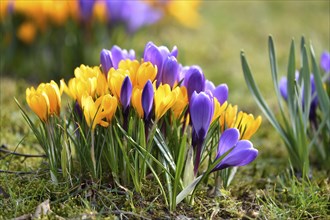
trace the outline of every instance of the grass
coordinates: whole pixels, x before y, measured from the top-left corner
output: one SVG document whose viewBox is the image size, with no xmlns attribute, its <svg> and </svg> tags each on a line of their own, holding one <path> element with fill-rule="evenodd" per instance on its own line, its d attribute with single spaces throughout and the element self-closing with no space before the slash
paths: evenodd
<svg viewBox="0 0 330 220">
<path fill-rule="evenodd" d="M 77 183 L 74 187 L 67 183 L 62 183 L 56 186 L 52 184 L 42 159 L 9 156 L 0 160 L 0 169 L 18 171 L 39 171 L 32 174 L 12 174 L 0 173 L 0 219 L 6 219 L 34 213 L 38 204 L 50 198 L 50 207 L 53 213 L 49 214 L 48 218 L 101 218 L 116 219 L 116 216 L 124 219 L 163 218 L 187 217 L 207 219 L 233 218 L 286 219 L 330 219 L 330 190 L 329 173 L 316 168 L 312 169 L 313 177 L 309 182 L 302 182 L 298 179 L 291 178 L 285 147 L 268 122 L 264 121 L 257 135 L 253 138 L 253 142 L 260 152 L 258 159 L 249 166 L 238 169 L 238 173 L 228 190 L 223 190 L 220 198 L 212 198 L 207 195 L 208 186 L 199 189 L 195 206 L 180 204 L 176 211 L 172 213 L 165 207 L 159 190 L 151 179 L 146 182 L 142 195 L 138 195 L 133 189 L 115 188 L 111 184 L 101 186 L 90 183 Z M 272 34 L 275 40 L 280 71 L 285 73 L 291 37 L 298 39 L 304 34 L 307 40 L 312 40 L 315 51 L 318 55 L 324 50 L 330 50 L 329 37 L 329 13 L 330 3 L 326 1 L 283 2 L 271 1 L 266 2 L 254 1 L 205 1 L 201 10 L 203 17 L 203 24 L 195 30 L 183 30 L 178 26 L 172 26 L 162 29 L 145 29 L 132 39 L 122 42 L 122 48 L 136 48 L 138 54 L 143 51 L 144 44 L 149 40 L 170 46 L 177 45 L 179 49 L 179 59 L 186 65 L 197 64 L 202 67 L 206 76 L 217 84 L 226 82 L 229 86 L 231 102 L 254 114 L 262 114 L 254 102 L 245 85 L 240 63 L 239 54 L 241 49 L 245 50 L 256 79 L 269 102 L 275 103 L 274 93 L 272 89 L 267 49 L 267 34 Z M 11 151 L 17 148 L 17 152 L 33 154 L 42 154 L 41 150 L 30 132 L 13 100 L 14 95 L 20 103 L 24 103 L 25 88 L 32 83 L 16 77 L 6 78 L 1 71 L 0 105 L 0 145 L 5 144 Z M 102 47 L 111 48 L 111 42 L 105 41 L 92 48 L 90 65 L 96 65 L 98 61 L 98 54 Z M 0 157 L 5 155 L 0 152 Z"/>
</svg>

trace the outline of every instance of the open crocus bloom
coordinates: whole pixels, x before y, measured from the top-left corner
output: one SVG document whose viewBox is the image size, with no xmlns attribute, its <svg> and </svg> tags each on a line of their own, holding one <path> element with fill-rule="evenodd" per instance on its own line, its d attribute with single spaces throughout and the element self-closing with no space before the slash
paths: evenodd
<svg viewBox="0 0 330 220">
<path fill-rule="evenodd" d="M 252 162 L 256 158 L 258 154 L 258 150 L 254 148 L 251 142 L 247 140 L 239 140 L 240 135 L 238 129 L 234 128 L 231 128 L 224 131 L 221 136 L 219 141 L 218 150 L 216 157 L 217 160 L 219 158 L 228 151 L 231 150 L 223 159 L 214 169 L 213 171 L 221 170 L 229 167 L 240 166 L 244 166 Z"/>
</svg>

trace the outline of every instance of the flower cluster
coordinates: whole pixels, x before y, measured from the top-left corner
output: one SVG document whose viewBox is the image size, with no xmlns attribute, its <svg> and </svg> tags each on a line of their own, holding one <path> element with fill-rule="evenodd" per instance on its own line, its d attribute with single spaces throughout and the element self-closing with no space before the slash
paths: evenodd
<svg viewBox="0 0 330 220">
<path fill-rule="evenodd" d="M 252 76 L 243 52 L 241 55 L 243 71 L 248 86 L 258 103 L 263 112 L 282 138 L 288 151 L 291 163 L 297 175 L 307 178 L 310 174 L 310 159 L 314 159 L 328 170 L 330 162 L 330 150 L 329 146 L 330 142 L 330 127 L 329 114 L 330 104 L 329 100 L 330 92 L 330 55 L 327 51 L 321 55 L 320 64 L 317 63 L 312 46 L 310 44 L 310 54 L 307 53 L 307 45 L 303 36 L 301 40 L 301 67 L 296 70 L 294 44 L 292 40 L 290 51 L 287 75 L 279 80 L 277 70 L 273 39 L 269 36 L 269 48 L 270 60 L 272 72 L 271 72 L 277 98 L 281 119 L 278 120 L 261 95 Z M 318 70 L 320 65 L 322 71 Z M 285 102 L 281 99 L 281 95 Z"/>
<path fill-rule="evenodd" d="M 138 190 L 140 186 L 139 180 L 143 179 L 149 171 L 155 174 L 154 166 L 160 166 L 169 179 L 176 177 L 173 181 L 178 184 L 182 184 L 181 177 L 187 175 L 192 175 L 195 179 L 200 172 L 202 175 L 236 166 L 243 166 L 252 162 L 257 157 L 258 152 L 249 140 L 259 127 L 261 123 L 261 118 L 238 110 L 239 107 L 228 104 L 228 88 L 226 84 L 215 86 L 212 82 L 207 80 L 200 66 L 184 66 L 178 62 L 178 50 L 175 46 L 171 51 L 166 46 L 157 46 L 151 42 L 146 44 L 142 59 L 138 60 L 133 50 L 124 50 L 115 45 L 109 50 L 103 49 L 100 54 L 100 66 L 91 67 L 83 65 L 75 69 L 73 78 L 66 83 L 62 79 L 59 88 L 55 82 L 40 85 L 36 90 L 32 87 L 26 90 L 27 103 L 43 122 L 47 123 L 50 117 L 69 118 L 64 123 L 71 143 L 75 146 L 70 152 L 77 152 L 71 158 L 80 162 L 83 173 L 97 179 L 106 170 L 121 184 L 132 182 Z M 69 115 L 64 113 L 60 114 L 61 96 L 63 91 L 74 101 Z M 192 160 L 194 165 L 192 169 L 185 168 L 186 173 L 180 174 L 185 160 Z M 208 157 L 213 158 L 208 165 L 207 173 L 200 165 Z M 121 176 L 120 166 L 126 167 L 125 176 Z M 100 162 L 106 161 L 107 166 Z M 188 152 L 193 152 L 192 157 Z"/>
<path fill-rule="evenodd" d="M 24 22 L 20 24 L 17 30 L 17 37 L 26 43 L 33 43 L 37 32 L 44 32 L 48 24 L 59 26 L 63 26 L 67 21 L 71 19 L 78 23 L 86 25 L 89 23 L 96 21 L 113 25 L 123 24 L 129 33 L 135 32 L 142 27 L 156 23 L 165 15 L 172 16 L 184 25 L 192 27 L 197 24 L 199 17 L 197 10 L 200 2 L 196 1 L 189 3 L 179 3 L 175 1 L 159 1 L 151 2 L 140 0 L 133 1 L 91 0 L 55 1 L 56 0 L 44 1 L 29 1 L 5 0 L 1 2 L 1 12 L 0 21 L 4 19 L 7 15 L 16 14 L 24 16 Z M 184 9 L 185 13 L 181 13 Z"/>
</svg>

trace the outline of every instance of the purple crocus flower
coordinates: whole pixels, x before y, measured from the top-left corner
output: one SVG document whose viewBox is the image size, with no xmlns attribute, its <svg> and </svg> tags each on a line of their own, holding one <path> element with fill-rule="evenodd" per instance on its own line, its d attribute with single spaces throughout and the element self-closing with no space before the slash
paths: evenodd
<svg viewBox="0 0 330 220">
<path fill-rule="evenodd" d="M 195 91 L 198 93 L 205 90 L 205 77 L 200 67 L 195 65 L 192 65 L 194 66 L 190 66 L 188 69 L 184 69 L 185 73 L 183 84 L 187 89 L 188 97 L 190 101 L 192 96 L 192 95 Z"/>
<path fill-rule="evenodd" d="M 86 22 L 90 20 L 92 16 L 94 4 L 95 4 L 95 0 L 79 0 L 79 3 L 80 15 L 83 21 Z"/>
<path fill-rule="evenodd" d="M 313 74 L 311 74 L 310 77 L 310 82 L 311 96 L 312 98 L 310 108 L 309 119 L 315 123 L 316 117 L 316 111 L 318 104 L 318 99 L 316 89 L 316 87 Z M 279 89 L 282 97 L 287 101 L 288 97 L 288 92 L 287 90 L 288 82 L 286 77 L 282 77 L 279 83 Z M 297 71 L 295 75 L 295 80 L 298 81 L 299 76 L 299 72 Z M 305 101 L 303 96 L 301 102 L 302 108 L 304 105 L 304 103 Z M 304 89 L 302 86 L 302 94 L 304 94 Z"/>
<path fill-rule="evenodd" d="M 196 152 L 195 162 L 194 167 L 194 172 L 196 176 L 198 169 L 202 152 L 202 146 L 205 139 L 213 116 L 214 110 L 214 105 L 213 98 L 209 93 L 203 92 L 198 93 L 195 91 L 193 92 L 189 105 L 190 114 L 193 130 L 193 139 L 192 144 Z"/>
<path fill-rule="evenodd" d="M 153 86 L 150 80 L 148 80 L 143 89 L 142 94 L 142 106 L 144 113 L 144 119 L 148 124 L 149 120 L 150 122 L 151 116 L 153 105 L 154 91 Z"/>
<path fill-rule="evenodd" d="M 124 116 L 125 115 L 127 115 L 130 104 L 131 97 L 132 93 L 132 84 L 130 79 L 129 76 L 126 76 L 124 80 L 121 88 L 120 97 L 120 101 L 123 107 Z"/>
<path fill-rule="evenodd" d="M 134 50 L 130 50 L 128 51 L 119 47 L 115 45 L 111 48 L 111 50 L 102 49 L 101 53 L 100 54 L 100 62 L 102 66 L 103 71 L 107 76 L 107 74 L 111 67 L 114 67 L 116 70 L 118 67 L 119 63 L 121 60 L 130 59 L 132 60 L 135 59 L 135 52 Z"/>
<path fill-rule="evenodd" d="M 166 83 L 162 81 L 164 80 L 163 79 L 169 80 L 171 78 L 177 78 L 177 74 L 178 74 L 179 65 L 176 60 L 177 54 L 178 56 L 178 51 L 176 46 L 174 46 L 171 52 L 170 52 L 168 48 L 164 46 L 157 46 L 152 42 L 148 42 L 145 47 L 144 54 L 144 61 L 148 61 L 157 66 L 157 74 L 156 78 L 157 82 L 157 86 L 161 83 Z M 177 71 L 176 73 L 171 73 L 170 71 L 171 69 Z M 173 75 L 171 76 L 167 76 L 167 74 Z"/>
<path fill-rule="evenodd" d="M 228 151 L 231 150 L 222 160 L 212 171 L 222 170 L 229 167 L 240 166 L 244 166 L 254 161 L 258 154 L 258 150 L 254 148 L 251 142 L 247 140 L 239 140 L 240 133 L 238 129 L 234 128 L 231 128 L 224 131 L 220 137 L 216 159 L 220 158 L 223 155 Z"/>
<path fill-rule="evenodd" d="M 321 67 L 326 73 L 329 72 L 330 72 L 330 53 L 328 52 L 323 52 L 320 59 L 320 63 Z"/>
<path fill-rule="evenodd" d="M 161 82 L 165 84 L 169 84 L 173 89 L 174 84 L 178 81 L 179 65 L 176 58 L 174 56 L 170 56 L 166 58 L 163 67 L 162 74 L 162 78 Z"/>
<path fill-rule="evenodd" d="M 213 95 L 218 100 L 220 104 L 223 104 L 226 100 L 227 102 L 228 96 L 228 86 L 225 84 L 221 84 L 216 87 L 214 85 L 211 81 L 207 80 L 205 80 L 205 91 L 210 91 Z"/>
<path fill-rule="evenodd" d="M 123 23 L 126 27 L 128 32 L 131 33 L 135 32 L 143 26 L 150 25 L 158 21 L 162 17 L 162 13 L 158 10 L 154 8 L 146 2 L 139 0 L 132 1 L 124 0 L 119 1 L 107 1 L 107 9 L 109 12 L 110 22 Z"/>
</svg>

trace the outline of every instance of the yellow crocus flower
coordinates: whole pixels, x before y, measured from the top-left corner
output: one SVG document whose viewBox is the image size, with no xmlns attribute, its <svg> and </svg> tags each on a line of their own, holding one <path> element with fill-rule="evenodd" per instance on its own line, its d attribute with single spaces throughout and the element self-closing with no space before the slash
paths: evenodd
<svg viewBox="0 0 330 220">
<path fill-rule="evenodd" d="M 46 93 L 40 90 L 35 90 L 34 87 L 32 87 L 26 89 L 26 100 L 29 106 L 32 110 L 42 121 L 46 122 L 48 119 L 50 106 L 48 97 Z"/>
<path fill-rule="evenodd" d="M 137 84 L 136 82 L 136 78 L 137 72 L 140 66 L 140 65 L 139 61 L 135 60 L 125 59 L 127 60 L 121 60 L 118 65 L 118 69 L 127 70 L 129 73 L 130 79 L 132 83 L 133 87 Z"/>
<path fill-rule="evenodd" d="M 93 131 L 98 123 L 100 125 L 106 128 L 109 124 L 109 122 L 105 120 L 108 116 L 109 121 L 110 121 L 114 113 L 117 106 L 117 102 L 113 101 L 113 97 L 109 94 L 100 97 L 96 99 L 95 103 L 92 97 L 90 96 L 86 96 L 84 95 L 81 100 L 82 106 L 82 107 L 87 125 L 92 128 Z"/>
<path fill-rule="evenodd" d="M 229 104 L 226 109 L 221 115 L 219 121 L 220 119 L 220 123 L 221 129 L 222 131 L 227 128 L 231 128 L 233 127 L 236 120 L 237 110 L 238 112 L 238 107 L 237 105 L 233 106 L 230 104 Z"/>
<path fill-rule="evenodd" d="M 131 101 L 133 106 L 137 112 L 140 118 L 143 118 L 144 114 L 142 104 L 142 89 L 138 88 L 139 87 L 134 87 L 132 93 Z"/>
<path fill-rule="evenodd" d="M 119 100 L 120 98 L 121 89 L 124 79 L 129 73 L 127 70 L 120 69 L 114 70 L 116 69 L 112 68 L 109 70 L 108 77 L 108 84 L 113 95 Z"/>
<path fill-rule="evenodd" d="M 37 90 L 40 90 L 41 92 L 45 92 L 48 98 L 49 102 L 49 114 L 53 114 L 60 115 L 61 101 L 61 95 L 60 90 L 57 84 L 53 80 L 49 83 L 43 83 L 38 86 Z"/>
<path fill-rule="evenodd" d="M 171 87 L 167 84 L 162 85 L 162 83 L 155 91 L 154 97 L 155 107 L 155 113 L 156 119 L 160 119 L 170 108 L 174 105 L 178 95 L 178 90 L 181 90 L 177 87 L 172 91 L 171 92 Z"/>
<path fill-rule="evenodd" d="M 171 109 L 172 109 L 173 113 L 175 118 L 178 119 L 188 104 L 188 96 L 186 87 L 182 86 L 183 87 L 176 87 L 174 91 L 177 93 L 177 98 Z"/>
<path fill-rule="evenodd" d="M 227 101 L 225 102 L 221 105 L 216 97 L 215 99 L 214 97 L 214 114 L 212 119 L 211 122 L 212 123 L 215 121 L 213 120 L 219 119 L 221 115 L 225 110 L 226 109 L 228 104 Z"/>
<path fill-rule="evenodd" d="M 143 63 L 142 63 L 137 71 L 136 76 L 136 85 L 140 88 L 142 89 L 144 87 L 148 80 L 150 80 L 152 83 L 156 77 L 157 73 L 157 66 L 152 66 L 154 65 L 150 62 L 145 62 Z"/>
<path fill-rule="evenodd" d="M 259 116 L 255 119 L 253 115 L 252 114 L 248 114 L 244 112 L 240 111 L 237 116 L 237 118 L 236 122 L 234 126 L 235 128 L 239 129 L 241 135 L 241 139 L 250 139 L 252 136 L 258 129 L 259 128 L 262 121 L 262 120 L 261 116 Z"/>
</svg>

